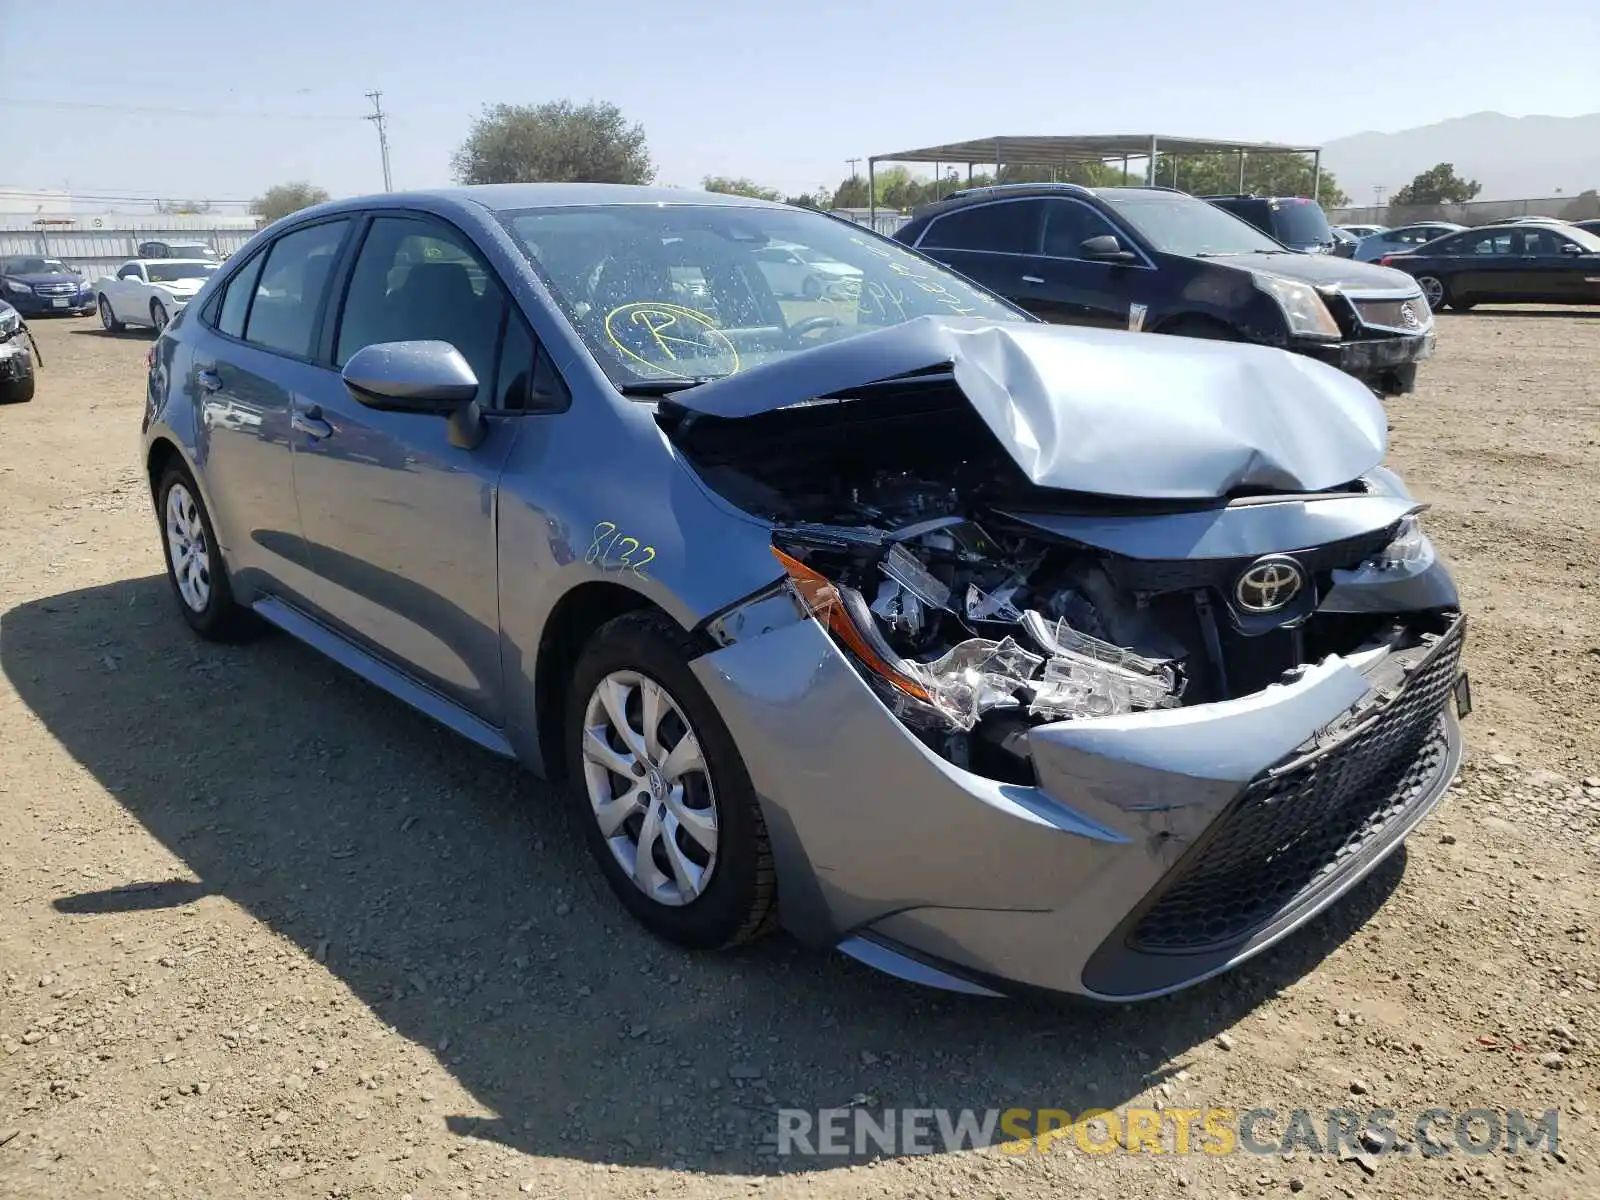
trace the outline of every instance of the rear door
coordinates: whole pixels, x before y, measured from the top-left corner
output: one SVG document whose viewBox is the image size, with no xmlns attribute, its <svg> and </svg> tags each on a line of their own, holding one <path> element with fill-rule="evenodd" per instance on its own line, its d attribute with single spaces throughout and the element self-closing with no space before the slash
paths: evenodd
<svg viewBox="0 0 1600 1200">
<path fill-rule="evenodd" d="M 1022 277 L 1024 306 L 1053 322 L 1126 329 L 1142 324 L 1131 316 L 1130 305 L 1140 301 L 1145 278 L 1154 272 L 1141 256 L 1137 265 L 1088 260 L 1083 255 L 1082 244 L 1091 237 L 1116 236 L 1124 249 L 1138 253 L 1132 241 L 1089 204 L 1073 198 L 1053 198 L 1045 200 L 1042 254 L 1031 260 Z"/>
<path fill-rule="evenodd" d="M 326 303 L 330 268 L 355 222 L 348 215 L 292 229 L 253 255 L 207 305 L 195 337 L 196 388 L 200 396 L 205 475 L 214 522 L 232 568 L 242 584 L 281 596 L 303 607 L 310 602 L 312 582 L 295 497 L 291 426 L 297 403 L 319 386 L 323 372 L 311 359 L 313 336 Z"/>
<path fill-rule="evenodd" d="M 1463 234 L 1450 240 L 1442 249 L 1449 249 L 1454 278 L 1453 289 L 1457 298 L 1490 301 L 1522 298 L 1524 270 L 1518 254 L 1520 240 L 1514 231 L 1507 229 L 1491 229 L 1480 232 Z"/>
<path fill-rule="evenodd" d="M 302 400 L 295 439 L 297 495 L 316 581 L 317 613 L 336 629 L 493 726 L 504 725 L 499 629 L 496 523 L 500 475 L 520 428 L 503 397 L 514 380 L 533 371 L 532 337 L 501 283 L 471 240 L 454 227 L 432 216 L 388 211 L 370 218 L 351 269 L 315 385 Z M 447 340 L 462 354 L 480 381 L 478 402 L 487 415 L 488 437 L 474 449 L 452 446 L 443 416 L 373 410 L 352 398 L 338 372 L 354 353 L 367 345 L 417 339 Z M 499 370 L 503 352 L 513 365 Z"/>
<path fill-rule="evenodd" d="M 1035 284 L 1024 276 L 1037 276 L 1045 201 L 1036 197 L 984 202 L 957 209 L 933 219 L 915 245 L 919 250 L 1025 308 L 1035 311 L 1039 300 Z"/>
</svg>

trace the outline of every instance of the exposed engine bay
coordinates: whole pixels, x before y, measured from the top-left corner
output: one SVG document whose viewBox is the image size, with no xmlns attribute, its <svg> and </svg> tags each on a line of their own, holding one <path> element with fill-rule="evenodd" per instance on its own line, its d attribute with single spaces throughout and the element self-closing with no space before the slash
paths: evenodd
<svg viewBox="0 0 1600 1200">
<path fill-rule="evenodd" d="M 773 521 L 775 552 L 802 604 L 831 631 L 887 705 L 926 743 L 956 764 L 1001 779 L 1030 782 L 1026 730 L 1047 722 L 1135 713 L 1247 696 L 1333 654 L 1401 652 L 1422 645 L 1443 627 L 1438 613 L 1318 613 L 1332 572 L 1382 562 L 1408 531 L 1387 526 L 1360 537 L 1277 556 L 1295 587 L 1283 603 L 1241 604 L 1236 584 L 1259 559 L 1139 559 L 1053 535 L 1028 518 L 1040 512 L 1087 509 L 1149 518 L 1221 505 L 1238 496 L 1209 502 L 1151 502 L 1042 489 L 1028 482 L 954 386 L 932 374 L 873 387 L 870 401 L 832 400 L 792 406 L 736 420 L 675 413 L 664 404 L 660 420 L 708 485 L 744 510 Z M 1340 493 L 1362 490 L 1355 480 Z"/>
</svg>

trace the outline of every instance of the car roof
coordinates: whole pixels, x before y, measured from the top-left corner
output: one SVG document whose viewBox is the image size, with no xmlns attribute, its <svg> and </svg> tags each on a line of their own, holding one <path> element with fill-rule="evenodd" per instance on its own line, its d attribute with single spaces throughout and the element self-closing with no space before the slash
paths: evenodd
<svg viewBox="0 0 1600 1200">
<path fill-rule="evenodd" d="M 782 203 L 741 196 L 670 187 L 595 183 L 510 183 L 478 185 L 375 194 L 338 200 L 316 208 L 325 211 L 402 204 L 409 198 L 428 199 L 455 204 L 473 204 L 495 211 L 550 207 L 577 207 L 607 205 L 703 205 L 756 208 L 787 208 Z"/>
</svg>

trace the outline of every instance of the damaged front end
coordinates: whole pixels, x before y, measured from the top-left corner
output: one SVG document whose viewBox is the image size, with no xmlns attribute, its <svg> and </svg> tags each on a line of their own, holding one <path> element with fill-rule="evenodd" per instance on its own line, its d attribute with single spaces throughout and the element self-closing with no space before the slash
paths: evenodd
<svg viewBox="0 0 1600 1200">
<path fill-rule="evenodd" d="M 1318 490 L 1233 482 L 1230 495 L 1173 499 L 1159 478 L 1151 496 L 1109 496 L 1038 484 L 946 365 L 792 404 L 725 417 L 664 405 L 661 421 L 705 483 L 734 504 L 773 523 L 773 551 L 784 577 L 773 593 L 715 616 L 706 629 L 720 645 L 740 638 L 739 624 L 773 600 L 820 620 L 885 703 L 917 737 L 953 764 L 1003 782 L 1036 783 L 1027 734 L 1043 724 L 1130 715 L 1233 700 L 1286 680 L 1331 655 L 1360 657 L 1365 664 L 1430 643 L 1454 624 L 1455 592 L 1416 521 L 1421 506 L 1381 467 Z M 1101 413 L 1097 439 L 1135 454 L 1137 437 L 1108 434 Z"/>
</svg>

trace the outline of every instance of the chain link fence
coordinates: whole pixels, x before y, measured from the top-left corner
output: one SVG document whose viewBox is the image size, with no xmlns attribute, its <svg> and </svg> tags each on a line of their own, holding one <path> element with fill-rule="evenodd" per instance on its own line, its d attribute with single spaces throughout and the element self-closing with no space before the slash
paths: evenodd
<svg viewBox="0 0 1600 1200">
<path fill-rule="evenodd" d="M 1331 224 L 1378 224 L 1393 228 L 1429 221 L 1445 221 L 1468 226 L 1488 225 L 1521 217 L 1538 216 L 1555 217 L 1568 220 L 1584 220 L 1600 217 L 1600 197 L 1592 190 L 1579 195 L 1428 205 L 1403 205 L 1357 206 L 1328 209 Z"/>
</svg>

